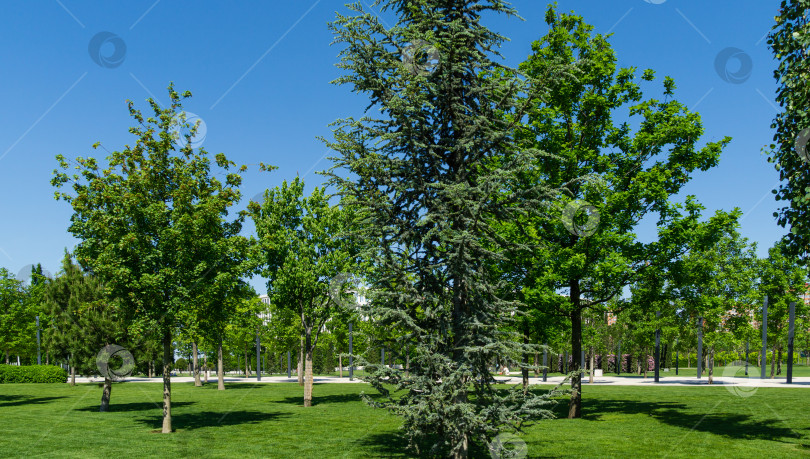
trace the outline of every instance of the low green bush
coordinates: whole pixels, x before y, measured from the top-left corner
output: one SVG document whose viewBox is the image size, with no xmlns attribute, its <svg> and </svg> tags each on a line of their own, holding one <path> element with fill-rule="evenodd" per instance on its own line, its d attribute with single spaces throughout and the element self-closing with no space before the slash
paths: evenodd
<svg viewBox="0 0 810 459">
<path fill-rule="evenodd" d="M 16 366 L 10 365 L 0 365 L 0 383 L 64 383 L 67 379 L 67 371 L 60 367 L 51 365 Z"/>
</svg>

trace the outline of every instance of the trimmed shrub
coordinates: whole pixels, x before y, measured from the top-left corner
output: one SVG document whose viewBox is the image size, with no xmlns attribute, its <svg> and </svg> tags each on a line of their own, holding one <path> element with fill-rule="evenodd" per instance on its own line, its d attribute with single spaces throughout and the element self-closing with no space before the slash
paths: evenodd
<svg viewBox="0 0 810 459">
<path fill-rule="evenodd" d="M 60 367 L 51 365 L 16 366 L 12 365 L 0 365 L 0 383 L 65 383 L 67 380 L 67 371 Z"/>
</svg>

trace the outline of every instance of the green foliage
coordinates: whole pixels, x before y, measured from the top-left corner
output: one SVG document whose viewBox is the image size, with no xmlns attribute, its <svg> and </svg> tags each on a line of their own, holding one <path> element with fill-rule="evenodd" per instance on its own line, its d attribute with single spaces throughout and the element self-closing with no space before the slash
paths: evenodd
<svg viewBox="0 0 810 459">
<path fill-rule="evenodd" d="M 47 365 L 19 366 L 0 364 L 0 383 L 65 383 L 67 379 L 67 372 L 62 368 L 57 366 Z"/>
<path fill-rule="evenodd" d="M 787 340 L 789 305 L 792 301 L 796 303 L 795 310 L 796 318 L 800 319 L 806 316 L 808 309 L 800 297 L 806 291 L 807 274 L 806 270 L 795 256 L 790 253 L 787 239 L 782 239 L 768 250 L 768 257 L 760 262 L 760 277 L 759 294 L 768 296 L 768 340 L 771 345 L 782 347 L 787 345 Z M 761 322 L 761 299 L 755 310 L 759 313 L 758 318 Z M 796 330 L 802 328 L 797 326 Z"/>
<path fill-rule="evenodd" d="M 43 329 L 43 339 L 52 350 L 54 356 L 69 360 L 79 374 L 98 374 L 96 355 L 108 344 L 126 344 L 124 325 L 113 302 L 106 298 L 103 286 L 96 276 L 82 271 L 81 267 L 74 263 L 70 254 L 66 252 L 63 261 L 62 268 L 57 278 L 48 284 L 44 293 L 44 300 L 52 321 L 51 326 Z"/>
<path fill-rule="evenodd" d="M 646 270 L 661 269 L 685 250 L 685 244 L 699 224 L 701 207 L 691 195 L 681 204 L 671 202 L 696 172 L 714 167 L 729 138 L 697 146 L 703 131 L 701 118 L 675 99 L 675 82 L 666 76 L 656 89 L 654 71 L 620 68 L 607 36 L 593 32 L 593 27 L 574 14 L 560 14 L 550 6 L 546 18 L 550 31 L 532 46 L 532 55 L 519 67 L 532 82 L 553 76 L 546 91 L 532 91 L 525 130 L 519 132 L 522 146 L 552 153 L 539 158 L 532 172 L 524 178 L 531 183 L 543 179 L 549 186 L 562 189 L 559 203 L 540 215 L 517 220 L 515 233 L 547 242 L 534 249 L 521 268 L 526 269 L 526 298 L 533 307 L 570 320 L 572 353 L 578 355 L 581 348 L 581 314 L 586 309 L 604 310 L 604 305 L 620 297 L 625 287 L 640 281 Z M 634 233 L 644 219 L 656 218 L 659 239 L 643 244 Z M 580 416 L 579 376 L 574 376 L 569 418 Z M 647 86 L 661 92 L 661 98 L 644 97 Z"/>
<path fill-rule="evenodd" d="M 289 184 L 285 181 L 282 186 L 267 190 L 263 204 L 251 203 L 250 210 L 258 233 L 257 263 L 263 276 L 268 278 L 268 294 L 278 316 L 275 320 L 275 330 L 286 340 L 291 339 L 292 317 L 296 318 L 297 328 L 302 339 L 307 362 L 307 377 L 304 402 L 307 407 L 311 403 L 312 367 L 312 353 L 328 320 L 344 320 L 349 314 L 342 301 L 351 285 L 341 279 L 358 273 L 358 247 L 356 239 L 352 234 L 356 226 L 357 212 L 348 199 L 332 206 L 324 188 L 315 188 L 310 196 L 304 197 L 304 182 L 297 178 Z"/>
<path fill-rule="evenodd" d="M 222 310 L 230 304 L 225 298 L 242 284 L 238 279 L 246 271 L 247 240 L 239 235 L 243 219 L 241 214 L 229 221 L 229 209 L 240 200 L 241 172 L 246 169 L 228 160 L 222 152 L 210 158 L 204 148 L 196 148 L 191 140 L 199 126 L 187 123 L 181 102 L 192 95 L 189 91 L 179 94 L 171 84 L 168 91 L 171 104 L 164 109 L 153 98 L 148 100 L 152 116 L 145 116 L 128 100 L 129 112 L 137 124 L 128 130 L 136 139 L 134 145 L 110 153 L 104 164 L 93 158 L 75 158 L 76 174 L 68 175 L 70 165 L 63 155 L 56 156 L 60 170 L 55 170 L 52 185 L 58 188 L 55 198 L 67 201 L 73 210 L 69 232 L 80 241 L 74 252 L 79 263 L 91 270 L 102 281 L 109 296 L 118 302 L 121 318 L 132 327 L 132 332 L 147 337 L 153 329 L 163 342 L 164 386 L 164 433 L 171 432 L 169 367 L 172 356 L 172 335 L 180 325 L 196 330 L 206 317 L 219 324 L 227 314 Z M 182 140 L 175 134 L 178 129 L 188 132 Z M 72 194 L 61 189 L 67 184 L 71 184 Z M 224 182 L 216 177 L 224 174 Z"/>
<path fill-rule="evenodd" d="M 473 444 L 484 447 L 500 430 L 509 430 L 549 416 L 548 399 L 517 389 L 503 393 L 493 391 L 488 369 L 498 356 L 520 354 L 525 348 L 510 330 L 518 304 L 512 292 L 507 292 L 507 280 L 492 269 L 517 244 L 496 232 L 497 227 L 548 206 L 552 192 L 541 183 L 518 187 L 520 178 L 529 173 L 541 152 L 515 143 L 515 129 L 527 106 L 520 96 L 530 89 L 514 70 L 505 68 L 496 60 L 503 37 L 481 24 L 486 14 L 516 15 L 515 11 L 502 1 L 382 1 L 380 7 L 399 16 L 397 23 L 389 28 L 359 3 L 349 5 L 352 16 L 339 15 L 331 26 L 337 43 L 344 45 L 338 67 L 346 71 L 335 83 L 349 85 L 353 91 L 366 93 L 371 101 L 365 118 L 338 120 L 331 146 L 338 154 L 330 183 L 370 213 L 361 226 L 368 250 L 363 257 L 371 264 L 368 312 L 378 330 L 402 330 L 383 344 L 398 354 L 412 350 L 411 373 L 372 365 L 369 380 L 387 399 L 377 404 L 403 417 L 412 448 L 429 440 L 428 454 L 466 456 Z"/>
<path fill-rule="evenodd" d="M 810 41 L 810 22 L 807 14 L 810 4 L 809 0 L 782 0 L 779 15 L 775 17 L 775 24 L 768 37 L 768 44 L 779 64 L 773 74 L 778 86 L 776 99 L 782 110 L 775 118 L 771 126 L 775 130 L 774 141 L 768 148 L 769 162 L 773 163 L 782 181 L 778 189 L 774 191 L 776 200 L 786 202 L 774 215 L 781 227 L 789 227 L 790 231 L 786 238 L 787 248 L 805 262 L 810 252 L 810 226 L 809 222 L 810 202 L 810 152 L 807 146 L 810 135 L 810 116 L 807 105 L 810 98 L 810 86 L 807 79 L 810 74 L 810 60 L 806 54 Z"/>
</svg>

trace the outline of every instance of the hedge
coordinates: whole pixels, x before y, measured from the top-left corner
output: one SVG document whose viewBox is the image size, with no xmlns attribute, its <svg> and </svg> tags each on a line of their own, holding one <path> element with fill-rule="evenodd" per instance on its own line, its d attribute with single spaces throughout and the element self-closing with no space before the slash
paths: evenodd
<svg viewBox="0 0 810 459">
<path fill-rule="evenodd" d="M 67 380 L 67 371 L 60 367 L 51 365 L 16 366 L 12 365 L 4 365 L 0 364 L 0 383 L 65 383 Z"/>
</svg>

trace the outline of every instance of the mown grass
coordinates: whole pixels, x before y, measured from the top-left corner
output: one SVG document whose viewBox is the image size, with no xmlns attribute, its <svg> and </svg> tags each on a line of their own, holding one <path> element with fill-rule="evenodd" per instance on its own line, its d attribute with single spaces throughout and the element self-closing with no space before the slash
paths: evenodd
<svg viewBox="0 0 810 459">
<path fill-rule="evenodd" d="M 227 391 L 217 391 L 214 383 L 198 389 L 190 383 L 173 385 L 173 434 L 161 434 L 160 384 L 126 383 L 114 385 L 110 413 L 97 413 L 101 390 L 98 385 L 34 384 L 0 385 L 0 454 L 4 457 L 113 457 L 118 456 L 207 457 L 409 457 L 405 440 L 400 435 L 398 418 L 367 406 L 359 398 L 360 391 L 371 391 L 363 384 L 316 384 L 314 405 L 311 409 L 301 406 L 302 388 L 295 384 L 227 384 Z M 744 398 L 723 387 L 625 387 L 585 386 L 583 419 L 565 420 L 567 406 L 563 401 L 555 410 L 561 418 L 537 423 L 523 433 L 530 457 L 630 457 L 635 456 L 670 457 L 796 457 L 810 455 L 810 418 L 805 415 L 809 389 L 760 388 Z"/>
</svg>

